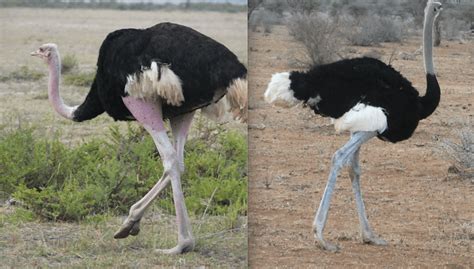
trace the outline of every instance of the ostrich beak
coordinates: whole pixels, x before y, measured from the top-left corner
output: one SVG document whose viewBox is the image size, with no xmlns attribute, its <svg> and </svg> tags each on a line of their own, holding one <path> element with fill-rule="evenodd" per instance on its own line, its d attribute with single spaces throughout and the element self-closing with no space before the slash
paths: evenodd
<svg viewBox="0 0 474 269">
<path fill-rule="evenodd" d="M 38 51 L 40 50 L 32 52 L 31 51 L 30 56 L 41 56 L 42 54 Z"/>
<path fill-rule="evenodd" d="M 41 52 L 40 50 L 39 50 L 35 51 L 30 53 L 31 56 L 37 56 L 41 58 L 47 58 L 49 57 L 51 52 L 49 51 L 44 52 L 46 51 Z"/>
</svg>

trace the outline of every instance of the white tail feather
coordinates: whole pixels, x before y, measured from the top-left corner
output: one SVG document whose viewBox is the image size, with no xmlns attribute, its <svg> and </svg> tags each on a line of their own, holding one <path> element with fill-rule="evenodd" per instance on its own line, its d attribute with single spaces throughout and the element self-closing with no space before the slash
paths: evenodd
<svg viewBox="0 0 474 269">
<path fill-rule="evenodd" d="M 177 75 L 166 65 L 158 66 L 157 62 L 152 62 L 149 69 L 145 70 L 138 74 L 139 78 L 137 78 L 137 74 L 127 76 L 128 83 L 125 87 L 125 91 L 131 96 L 142 99 L 155 99 L 159 97 L 168 104 L 175 106 L 180 106 L 183 101 L 184 103 L 184 98 L 181 81 Z M 157 79 L 159 75 L 160 79 Z"/>
<path fill-rule="evenodd" d="M 272 75 L 272 78 L 265 91 L 264 96 L 265 101 L 269 103 L 277 106 L 286 107 L 290 107 L 294 106 L 300 102 L 294 97 L 294 93 L 289 86 L 291 86 L 290 73 L 288 72 L 284 72 L 282 73 L 276 73 Z"/>
<path fill-rule="evenodd" d="M 227 89 L 226 95 L 217 102 L 210 105 L 202 109 L 202 113 L 207 117 L 217 122 L 221 122 L 226 121 L 227 112 L 231 113 L 233 118 L 241 121 L 246 123 L 247 119 L 248 101 L 247 80 L 243 78 L 236 78 L 230 85 Z"/>
</svg>

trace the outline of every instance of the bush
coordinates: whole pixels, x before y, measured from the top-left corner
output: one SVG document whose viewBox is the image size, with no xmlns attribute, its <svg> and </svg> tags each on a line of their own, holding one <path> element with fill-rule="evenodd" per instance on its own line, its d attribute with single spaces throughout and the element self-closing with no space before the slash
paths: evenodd
<svg viewBox="0 0 474 269">
<path fill-rule="evenodd" d="M 259 9 L 252 12 L 249 22 L 250 28 L 250 29 L 255 32 L 258 28 L 259 26 L 263 27 L 264 32 L 267 33 L 271 33 L 272 31 L 273 26 L 277 24 L 280 24 L 281 19 L 279 15 L 277 13 L 263 9 Z"/>
<path fill-rule="evenodd" d="M 367 7 L 354 4 L 350 4 L 352 5 L 345 6 L 345 12 L 351 16 L 357 18 L 367 17 L 369 12 Z M 377 6 L 372 7 L 375 9 L 376 7 Z"/>
<path fill-rule="evenodd" d="M 459 174 L 461 178 L 469 180 L 474 183 L 474 133 L 472 128 L 465 128 L 459 132 L 459 143 L 447 140 L 441 141 L 439 147 L 441 151 L 443 157 L 447 158 L 453 162 L 452 169 L 450 170 Z"/>
<path fill-rule="evenodd" d="M 108 140 L 96 139 L 73 148 L 67 147 L 56 138 L 45 139 L 35 137 L 33 129 L 2 130 L 0 134 L 0 188 L 7 193 L 12 195 L 34 213 L 44 219 L 70 221 L 83 219 L 89 215 L 97 215 L 109 213 L 127 213 L 131 205 L 140 199 L 156 182 L 161 177 L 163 170 L 157 151 L 151 138 L 140 129 L 129 127 L 125 135 L 115 127 L 111 128 Z M 204 140 L 192 138 L 186 146 L 186 172 L 182 175 L 183 189 L 190 214 L 199 215 L 203 213 L 212 194 L 216 190 L 206 214 L 218 215 L 246 214 L 247 188 L 247 178 L 246 169 L 247 152 L 245 136 L 234 132 L 218 133 L 215 139 Z M 174 209 L 171 190 L 169 187 L 158 199 L 158 205 L 172 213 Z"/>
<path fill-rule="evenodd" d="M 75 56 L 76 55 L 71 55 L 67 54 L 69 55 L 64 56 L 62 60 L 61 61 L 61 70 L 63 74 L 68 73 L 77 68 L 78 66 L 78 62 Z"/>
<path fill-rule="evenodd" d="M 288 5 L 286 1 L 287 0 L 271 0 L 269 1 L 263 1 L 263 4 L 262 4 L 265 9 L 270 11 L 270 12 L 282 15 L 284 11 L 288 9 Z"/>
<path fill-rule="evenodd" d="M 248 0 L 248 18 L 250 18 L 251 17 L 254 10 L 255 10 L 262 4 L 263 0 Z"/>
<path fill-rule="evenodd" d="M 415 22 L 415 25 L 417 25 L 421 26 L 423 23 L 424 13 L 424 9 L 426 5 L 426 1 L 418 0 L 414 0 L 412 1 L 406 1 L 406 2 L 402 4 L 403 10 L 404 10 L 412 16 Z"/>
<path fill-rule="evenodd" d="M 444 19 L 442 22 L 443 33 L 444 37 L 448 40 L 458 40 L 462 39 L 463 35 L 463 33 L 467 33 L 470 29 L 470 25 L 466 22 L 455 18 L 450 18 L 448 19 Z"/>
<path fill-rule="evenodd" d="M 312 0 L 287 0 L 287 5 L 289 9 L 292 14 L 310 14 L 317 11 L 320 7 L 321 6 L 321 2 L 320 1 Z"/>
<path fill-rule="evenodd" d="M 90 87 L 92 84 L 94 80 L 95 76 L 95 72 L 91 73 L 82 73 L 68 74 L 64 76 L 64 83 L 68 85 L 78 86 L 83 87 Z"/>
<path fill-rule="evenodd" d="M 471 27 L 469 28 L 474 29 L 472 28 L 474 25 L 474 6 L 464 7 L 461 13 L 460 19 L 464 21 L 465 21 L 471 25 Z"/>
<path fill-rule="evenodd" d="M 44 75 L 43 73 L 35 71 L 30 69 L 26 66 L 21 66 L 20 68 L 14 71 L 7 75 L 0 75 L 0 80 L 1 82 L 5 82 L 10 80 L 25 81 L 35 81 L 41 79 Z"/>
<path fill-rule="evenodd" d="M 339 25 L 338 21 L 320 13 L 314 13 L 312 14 L 296 14 L 290 18 L 287 25 L 289 32 L 297 41 L 301 42 L 305 50 L 305 60 L 302 61 L 310 65 L 318 65 L 336 61 L 342 48 L 342 41 L 340 37 Z"/>
<path fill-rule="evenodd" d="M 371 46 L 376 45 L 382 42 L 401 42 L 403 35 L 403 26 L 401 21 L 387 17 L 383 17 L 376 15 L 371 15 L 363 18 L 356 22 L 353 20 L 349 19 L 347 28 L 349 31 L 347 35 L 349 41 L 352 45 L 363 46 Z"/>
</svg>

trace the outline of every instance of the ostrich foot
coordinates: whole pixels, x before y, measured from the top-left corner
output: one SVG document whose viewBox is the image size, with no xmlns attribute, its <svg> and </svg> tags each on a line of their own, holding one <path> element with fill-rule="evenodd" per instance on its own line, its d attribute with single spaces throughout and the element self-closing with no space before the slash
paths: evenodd
<svg viewBox="0 0 474 269">
<path fill-rule="evenodd" d="M 186 240 L 181 241 L 183 242 L 179 242 L 177 246 L 173 248 L 169 249 L 156 249 L 155 252 L 159 252 L 157 253 L 172 255 L 181 254 L 192 251 L 194 248 L 195 244 L 194 239 L 188 239 Z"/>
<path fill-rule="evenodd" d="M 330 243 L 329 242 L 322 239 L 316 238 L 316 240 L 319 245 L 319 247 L 325 250 L 335 253 L 339 251 L 340 249 L 340 247 L 334 244 Z"/>
<path fill-rule="evenodd" d="M 120 239 L 128 237 L 128 235 L 137 236 L 140 231 L 140 226 L 139 228 L 140 223 L 140 219 L 135 221 L 130 220 L 127 218 L 118 231 L 114 234 L 114 238 L 116 239 Z"/>
<path fill-rule="evenodd" d="M 387 245 L 387 243 L 385 240 L 380 237 L 376 236 L 372 234 L 368 235 L 363 235 L 362 238 L 363 243 L 367 244 L 383 246 Z"/>
</svg>

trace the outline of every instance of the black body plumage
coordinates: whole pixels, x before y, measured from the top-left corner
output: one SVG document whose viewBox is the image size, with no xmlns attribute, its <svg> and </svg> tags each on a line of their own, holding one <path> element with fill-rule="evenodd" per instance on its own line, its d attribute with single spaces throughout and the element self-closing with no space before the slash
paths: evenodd
<svg viewBox="0 0 474 269">
<path fill-rule="evenodd" d="M 412 135 L 420 120 L 430 115 L 439 103 L 439 87 L 435 75 L 427 75 L 428 87 L 426 96 L 420 97 L 418 92 L 407 79 L 390 66 L 376 59 L 364 57 L 364 58 L 347 59 L 324 65 L 315 66 L 306 72 L 291 72 L 290 77 L 291 83 L 290 87 L 296 98 L 308 104 L 315 113 L 334 118 L 339 118 L 357 104 L 361 103 L 382 108 L 387 117 L 387 128 L 384 132 L 379 134 L 379 138 L 393 142 L 405 140 Z M 321 100 L 315 105 L 311 102 L 307 103 L 310 98 L 316 98 Z"/>
<path fill-rule="evenodd" d="M 92 87 L 84 103 L 78 107 L 74 114 L 74 121 L 84 121 L 95 117 L 105 111 L 116 120 L 133 120 L 133 117 L 123 103 L 122 97 L 127 96 L 125 89 L 128 76 L 142 72 L 144 68 L 149 68 L 152 61 L 169 66 L 182 82 L 184 101 L 180 106 L 163 105 L 162 109 L 164 118 L 170 118 L 193 111 L 208 105 L 213 101 L 214 94 L 220 91 L 224 94 L 226 89 L 234 79 L 245 77 L 247 72 L 245 66 L 241 64 L 235 55 L 223 45 L 212 39 L 188 27 L 171 23 L 161 23 L 146 29 L 124 29 L 115 31 L 109 34 L 103 42 L 100 49 L 97 65 L 97 72 Z"/>
</svg>

